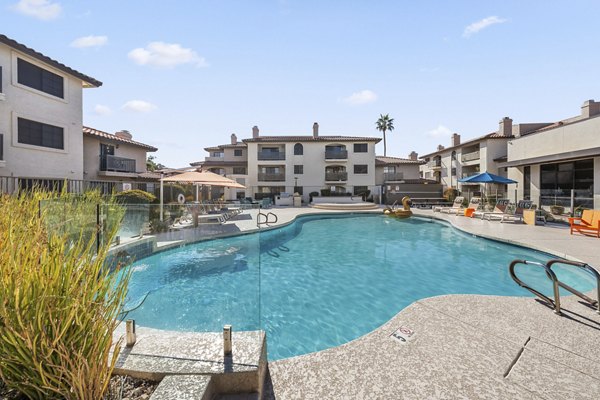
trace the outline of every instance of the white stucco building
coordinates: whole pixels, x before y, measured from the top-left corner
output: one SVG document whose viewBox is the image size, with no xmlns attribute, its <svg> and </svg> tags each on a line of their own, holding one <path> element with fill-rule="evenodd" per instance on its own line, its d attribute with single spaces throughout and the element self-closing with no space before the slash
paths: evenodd
<svg viewBox="0 0 600 400">
<path fill-rule="evenodd" d="M 22 187 L 28 187 L 34 183 L 49 186 L 60 186 L 64 180 L 83 180 L 82 92 L 84 88 L 96 88 L 101 86 L 102 82 L 83 74 L 60 63 L 5 36 L 0 34 L 0 177 L 20 178 L 17 183 Z M 0 191 L 10 189 L 0 187 Z M 9 181 L 4 179 L 4 186 Z"/>
</svg>

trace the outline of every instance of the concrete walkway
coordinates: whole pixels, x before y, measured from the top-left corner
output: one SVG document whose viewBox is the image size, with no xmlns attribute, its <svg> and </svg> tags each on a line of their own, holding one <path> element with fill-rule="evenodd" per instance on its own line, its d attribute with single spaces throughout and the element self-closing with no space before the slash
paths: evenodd
<svg viewBox="0 0 600 400">
<path fill-rule="evenodd" d="M 572 296 L 562 298 L 564 316 L 556 316 L 552 310 L 534 298 L 464 295 L 451 295 L 425 299 L 415 302 L 378 329 L 345 345 L 319 352 L 269 363 L 270 374 L 267 380 L 267 398 L 286 399 L 573 399 L 596 399 L 600 397 L 600 316 L 593 309 Z M 418 216 L 442 218 L 465 232 L 526 246 L 568 258 L 586 262 L 596 267 L 600 265 L 600 239 L 570 235 L 567 228 L 560 226 L 534 226 L 486 221 L 416 210 Z"/>
</svg>

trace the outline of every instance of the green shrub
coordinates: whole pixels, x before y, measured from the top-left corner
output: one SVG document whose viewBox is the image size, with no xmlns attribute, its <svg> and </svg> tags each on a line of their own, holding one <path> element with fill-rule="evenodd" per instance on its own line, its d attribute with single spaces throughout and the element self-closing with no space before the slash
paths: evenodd
<svg viewBox="0 0 600 400">
<path fill-rule="evenodd" d="M 457 189 L 453 188 L 447 188 L 443 193 L 443 197 L 449 202 L 453 202 L 456 197 L 457 197 L 459 193 Z"/>
<path fill-rule="evenodd" d="M 152 203 L 156 201 L 157 199 L 154 195 L 148 192 L 140 190 L 135 189 L 133 190 L 128 190 L 120 192 L 115 194 L 115 198 L 120 202 L 128 204 L 143 204 Z"/>
<path fill-rule="evenodd" d="M 112 336 L 124 299 L 129 277 L 127 272 L 121 279 L 104 267 L 107 251 L 118 224 L 103 223 L 107 238 L 97 249 L 96 237 L 81 228 L 75 241 L 72 232 L 65 229 L 49 230 L 57 224 L 48 221 L 56 216 L 49 211 L 64 210 L 66 220 L 77 221 L 78 216 L 70 215 L 74 211 L 85 209 L 86 204 L 65 195 L 53 201 L 51 207 L 40 207 L 41 202 L 50 200 L 48 194 L 36 192 L 19 197 L 6 196 L 0 198 L 0 270 L 0 378 L 8 388 L 15 389 L 30 399 L 102 399 L 119 353 L 119 342 L 111 355 Z M 118 221 L 123 210 L 110 199 L 107 207 L 112 208 L 113 222 Z M 87 200 L 98 199 L 98 194 L 89 194 Z M 89 207 L 98 207 L 93 201 Z"/>
</svg>

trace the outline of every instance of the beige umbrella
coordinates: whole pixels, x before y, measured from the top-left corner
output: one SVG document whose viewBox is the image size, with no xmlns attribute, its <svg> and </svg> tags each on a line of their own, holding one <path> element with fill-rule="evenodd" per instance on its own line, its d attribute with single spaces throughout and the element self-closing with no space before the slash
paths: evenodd
<svg viewBox="0 0 600 400">
<path fill-rule="evenodd" d="M 235 188 L 245 189 L 245 186 L 229 178 L 207 171 L 198 172 L 196 171 L 189 171 L 183 173 L 163 178 L 161 178 L 160 205 L 160 219 L 163 220 L 163 182 L 172 182 L 189 183 L 197 185 L 196 196 L 196 200 L 198 200 L 198 185 L 217 186 Z"/>
</svg>

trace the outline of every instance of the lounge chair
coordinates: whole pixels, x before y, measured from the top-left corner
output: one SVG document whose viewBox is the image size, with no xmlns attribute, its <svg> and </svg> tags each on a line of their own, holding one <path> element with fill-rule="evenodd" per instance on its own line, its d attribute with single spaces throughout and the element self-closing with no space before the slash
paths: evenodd
<svg viewBox="0 0 600 400">
<path fill-rule="evenodd" d="M 470 208 L 476 210 L 478 210 L 481 206 L 481 198 L 479 197 L 472 197 L 469 202 L 470 203 L 466 206 L 468 207 L 462 207 L 456 210 L 448 210 L 448 213 L 454 213 L 458 215 L 460 214 L 464 214 L 465 210 Z"/>
<path fill-rule="evenodd" d="M 517 204 L 515 209 L 513 213 L 506 212 L 501 215 L 489 215 L 488 218 L 490 220 L 497 217 L 502 224 L 505 220 L 506 221 L 518 222 L 523 220 L 523 211 L 531 209 L 533 206 L 533 202 L 530 200 L 520 200 Z"/>
<path fill-rule="evenodd" d="M 433 212 L 448 212 L 443 210 L 448 210 L 449 213 L 451 211 L 449 210 L 454 210 L 461 209 L 464 198 L 463 196 L 459 196 L 454 199 L 453 205 L 450 207 L 443 206 L 439 206 L 433 207 Z"/>
<path fill-rule="evenodd" d="M 493 215 L 500 215 L 500 216 L 506 213 L 507 206 L 509 205 L 510 201 L 507 199 L 499 199 L 496 203 L 494 210 L 490 212 L 489 210 L 488 212 L 481 210 L 476 211 L 472 214 L 474 218 L 480 217 L 478 218 L 485 219 L 487 215 L 488 216 Z"/>
<path fill-rule="evenodd" d="M 594 233 L 600 239 L 600 210 L 584 210 L 581 217 L 575 217 L 569 218 L 570 230 L 571 236 L 575 230 L 576 231 L 583 234 L 588 233 Z"/>
</svg>

